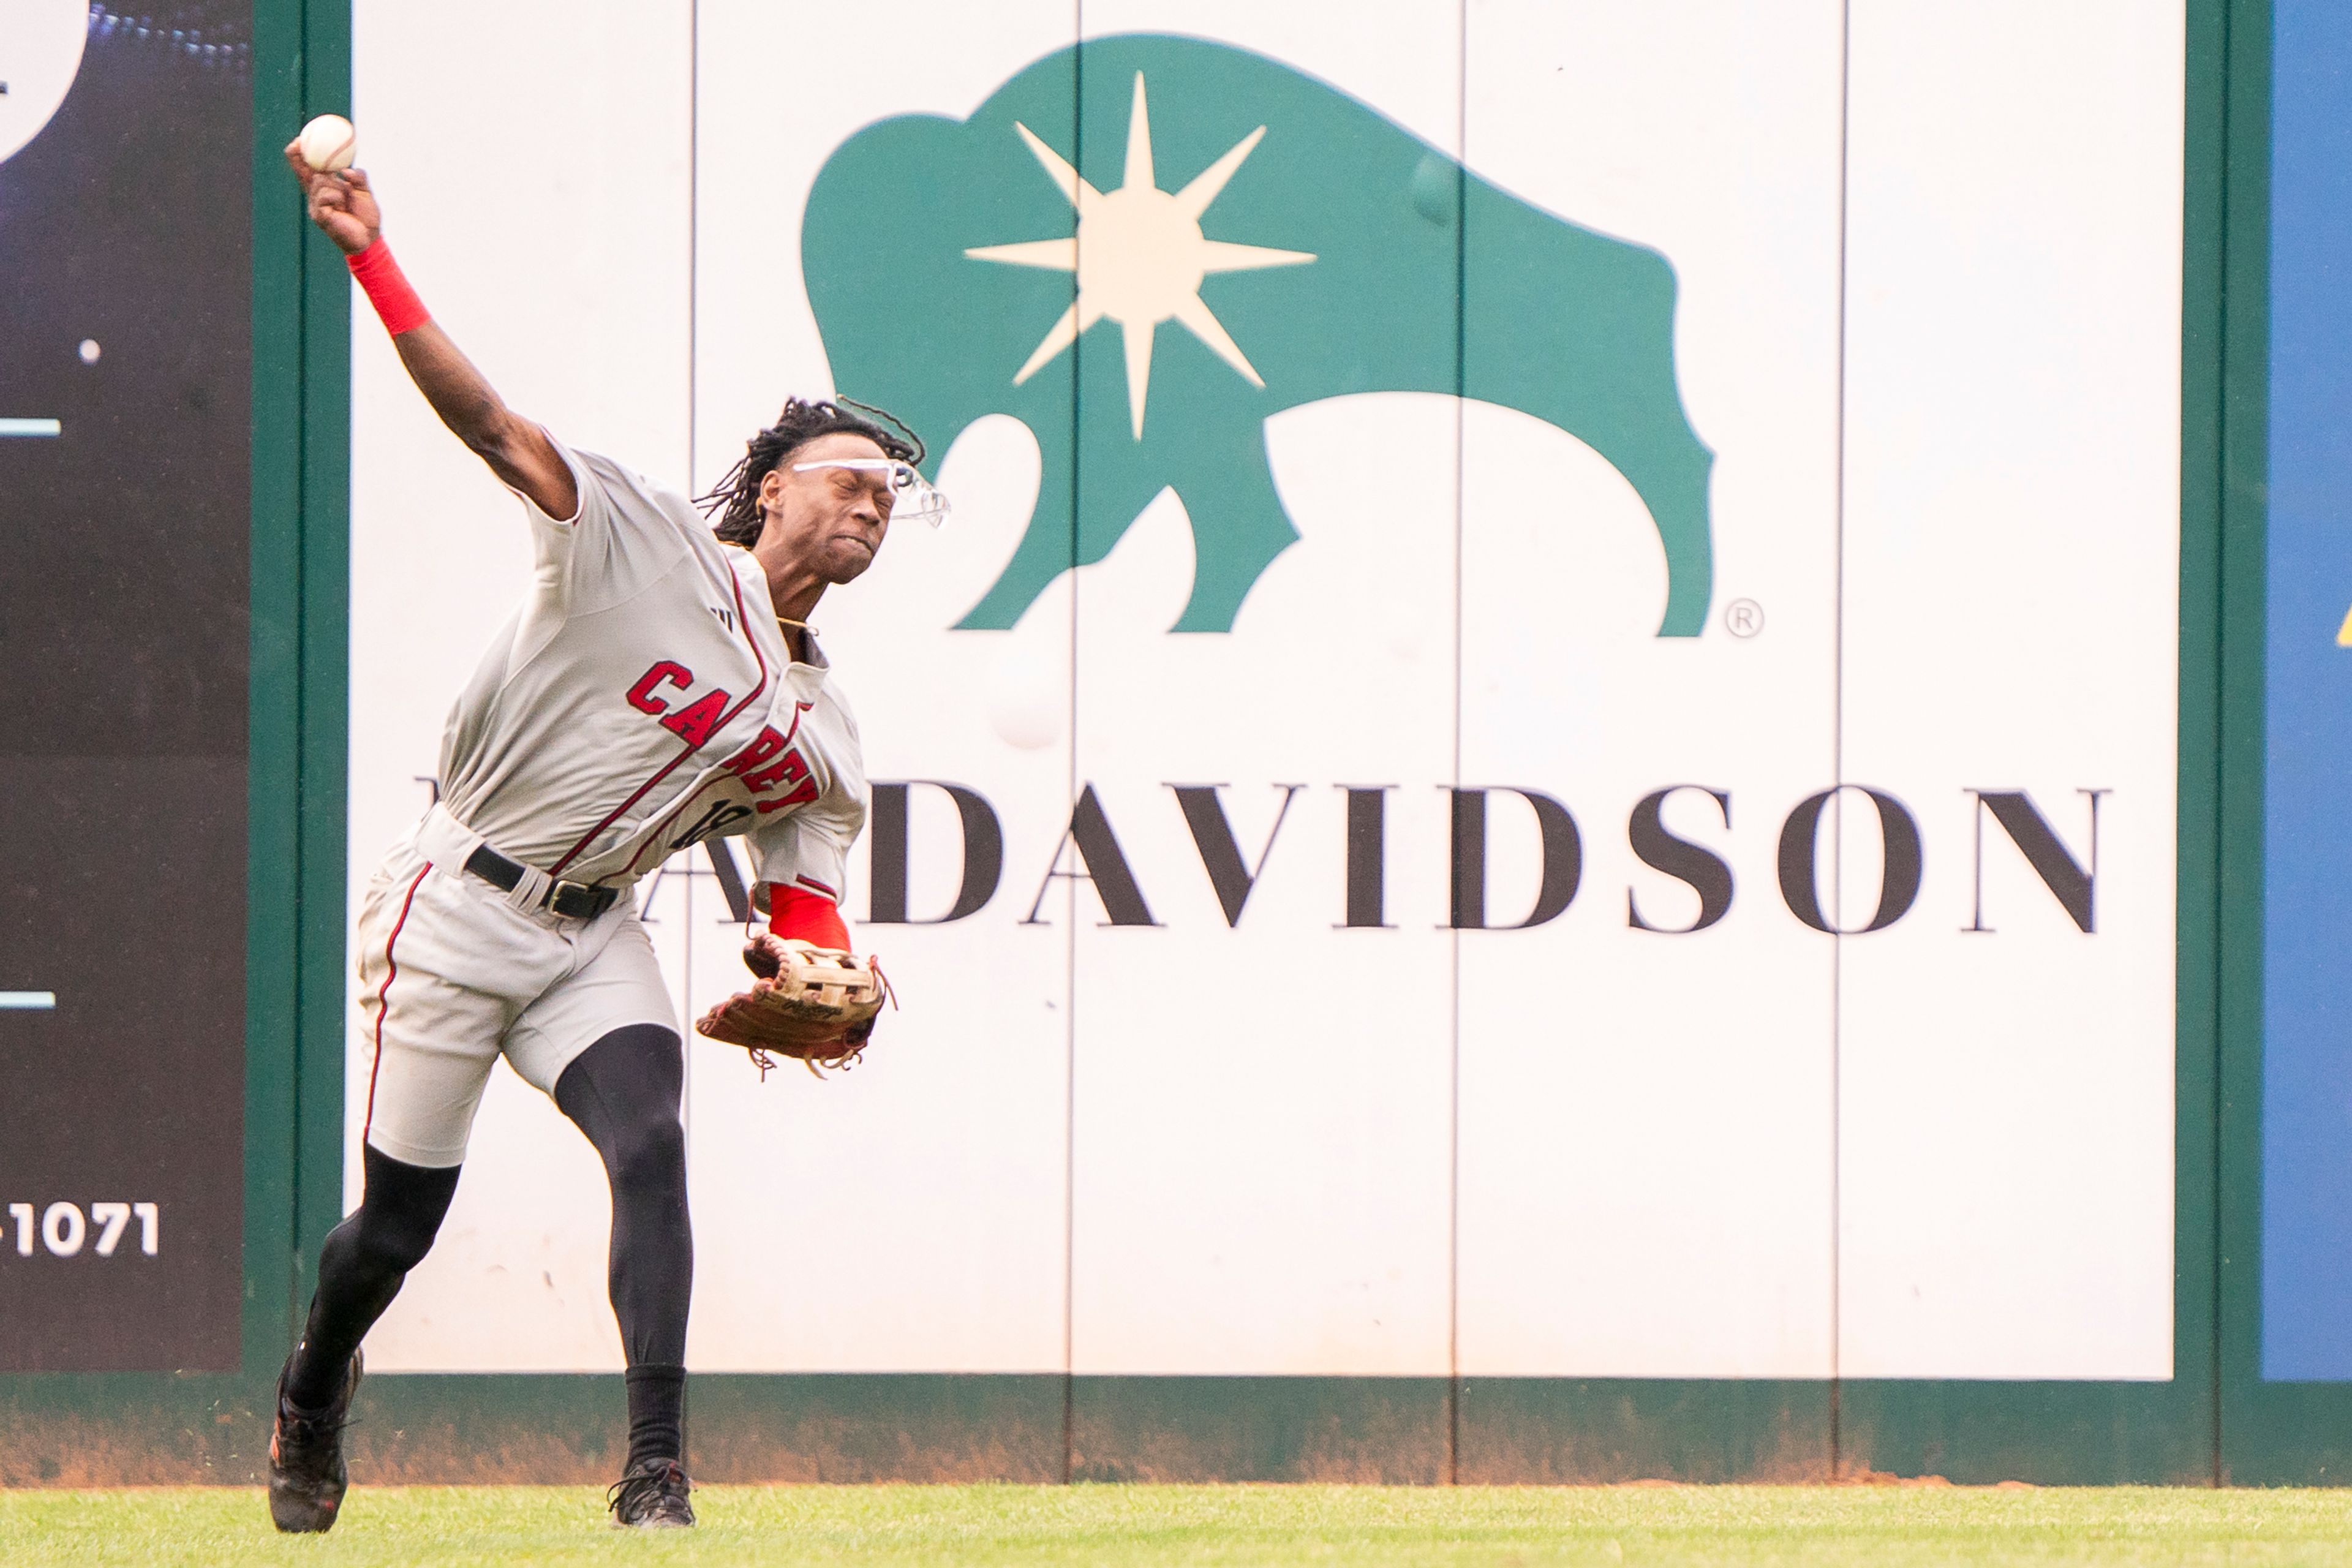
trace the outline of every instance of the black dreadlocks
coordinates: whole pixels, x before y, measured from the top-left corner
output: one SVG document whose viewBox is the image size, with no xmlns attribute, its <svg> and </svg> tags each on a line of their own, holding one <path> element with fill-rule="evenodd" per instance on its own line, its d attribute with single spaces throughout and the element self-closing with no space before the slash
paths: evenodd
<svg viewBox="0 0 2352 1568">
<path fill-rule="evenodd" d="M 922 442 L 908 426 L 884 410 L 841 395 L 830 401 L 789 398 L 776 423 L 756 434 L 747 445 L 746 454 L 712 489 L 696 501 L 707 513 L 717 510 L 716 534 L 723 542 L 749 547 L 757 542 L 764 524 L 757 504 L 763 479 L 797 449 L 824 435 L 846 432 L 869 437 L 891 458 L 919 465 L 926 452 Z"/>
</svg>

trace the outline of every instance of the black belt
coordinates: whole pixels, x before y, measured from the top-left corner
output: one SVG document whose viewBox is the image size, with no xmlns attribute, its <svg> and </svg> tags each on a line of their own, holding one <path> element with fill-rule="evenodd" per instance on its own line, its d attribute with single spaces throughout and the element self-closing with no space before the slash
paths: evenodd
<svg viewBox="0 0 2352 1568">
<path fill-rule="evenodd" d="M 595 886 L 563 880 L 553 880 L 539 905 L 562 918 L 592 919 L 603 914 L 617 901 L 621 889 L 607 886 Z M 509 893 L 522 881 L 526 868 L 483 845 L 476 849 L 465 862 L 465 870 Z"/>
</svg>

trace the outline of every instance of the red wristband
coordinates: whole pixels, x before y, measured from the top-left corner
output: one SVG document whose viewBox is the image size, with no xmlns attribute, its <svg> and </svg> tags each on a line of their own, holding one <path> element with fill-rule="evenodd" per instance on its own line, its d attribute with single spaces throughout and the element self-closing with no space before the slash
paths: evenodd
<svg viewBox="0 0 2352 1568">
<path fill-rule="evenodd" d="M 369 299 L 390 334 L 395 337 L 423 325 L 431 319 L 417 294 L 410 285 L 380 234 L 363 251 L 347 258 L 348 268 Z"/>
<path fill-rule="evenodd" d="M 770 931 L 782 939 L 806 941 L 818 947 L 851 952 L 849 937 L 835 903 L 832 900 L 796 889 L 772 884 L 768 888 L 771 909 Z"/>
</svg>

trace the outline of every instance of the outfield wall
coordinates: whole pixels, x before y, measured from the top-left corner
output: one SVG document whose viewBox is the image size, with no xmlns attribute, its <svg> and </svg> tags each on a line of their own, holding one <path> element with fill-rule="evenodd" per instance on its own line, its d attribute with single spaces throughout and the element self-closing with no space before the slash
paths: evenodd
<svg viewBox="0 0 2352 1568">
<path fill-rule="evenodd" d="M 513 406 L 669 484 L 707 487 L 791 391 L 866 397 L 914 422 L 957 513 L 937 534 L 910 526 L 816 617 L 863 728 L 876 807 L 845 907 L 901 994 L 868 1061 L 824 1084 L 691 1046 L 687 1117 L 698 1233 L 696 1468 L 709 1477 L 1814 1478 L 1880 1470 L 2047 1479 L 2332 1477 L 2331 1163 L 2352 1139 L 2326 1090 L 2326 983 L 2325 756 L 2263 774 L 2261 435 L 2266 402 L 2325 428 L 2325 395 L 2263 379 L 2268 12 L 2252 5 L 1929 7 L 1405 5 L 1367 28 L 1356 8 L 1124 3 L 800 15 L 761 5 L 297 8 L 256 13 L 256 615 L 243 1349 L 202 1384 L 217 1431 L 166 1456 L 139 1433 L 184 1425 L 192 1362 L 152 1346 L 73 1361 L 19 1333 L 0 1477 L 52 1480 L 58 1432 L 110 1434 L 83 1478 L 250 1470 L 255 1403 L 355 1175 L 370 1064 L 348 991 L 345 913 L 384 846 L 431 801 L 442 716 L 529 572 L 513 502 L 435 422 L 268 163 L 304 112 L 348 107 L 409 275 Z M 362 1473 L 406 1479 L 601 1475 L 619 1425 L 600 1169 L 553 1108 L 500 1068 L 442 1241 L 374 1335 Z M 685 1023 L 737 985 L 744 861 L 723 841 L 686 847 L 638 891 Z M 2274 574 L 2334 604 L 2322 441 L 2306 533 L 2273 532 Z M 56 1304 L 76 1258 L 0 1253 L 0 1286 Z M 2272 703 L 2326 689 L 2274 651 Z M 2292 1039 L 2264 1068 L 2263 997 Z"/>
<path fill-rule="evenodd" d="M 768 85 L 778 60 L 853 54 L 870 21 L 794 19 L 769 5 L 625 6 L 533 46 L 544 68 L 511 79 L 544 19 L 511 12 L 464 80 L 410 7 L 358 13 L 354 99 L 390 229 L 443 322 L 522 408 L 563 437 L 699 491 L 791 391 L 840 391 L 907 412 L 938 450 L 952 524 L 898 531 L 879 565 L 817 617 L 895 810 L 867 837 L 851 899 L 901 996 L 870 1059 L 835 1083 L 759 1079 L 740 1052 L 695 1051 L 687 1114 L 701 1247 L 693 1363 L 722 1371 L 1706 1377 L 2166 1377 L 2170 1372 L 2181 26 L 2137 4 L 2055 38 L 1889 10 L 1857 26 L 1844 95 L 1839 17 L 1591 34 L 1554 7 L 1407 8 L 1396 28 L 1198 5 L 1089 13 L 1074 56 L 1066 9 L 919 11 L 896 70 L 804 94 Z M 436 423 L 364 314 L 353 345 L 352 897 L 430 791 L 444 713 L 529 574 L 515 503 Z M 594 1153 L 543 1097 L 501 1071 L 443 1243 L 375 1337 L 382 1371 L 617 1370 Z M 1116 191 L 1139 145 L 1170 192 L 1266 126 L 1199 226 L 1212 239 L 1315 256 L 1199 285 L 1265 390 L 1168 321 L 1140 373 L 1114 321 L 1014 384 L 1072 294 L 1071 274 L 969 257 L 987 244 L 1070 237 L 1073 216 L 1015 123 Z M 719 844 L 686 850 L 640 898 L 690 1020 L 742 983 Z M 482 146 L 533 128 L 568 167 L 527 193 L 467 175 Z M 1963 113 L 1956 47 L 2011 79 L 2000 115 Z M 352 1190 L 372 1057 L 358 1039 L 347 1079 Z M 1496 191 L 1455 215 L 1459 156 Z"/>
</svg>

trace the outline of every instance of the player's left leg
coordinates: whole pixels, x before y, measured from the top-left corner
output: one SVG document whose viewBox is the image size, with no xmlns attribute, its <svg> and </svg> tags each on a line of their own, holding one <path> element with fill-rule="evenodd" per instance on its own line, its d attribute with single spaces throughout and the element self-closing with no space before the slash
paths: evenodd
<svg viewBox="0 0 2352 1568">
<path fill-rule="evenodd" d="M 583 955 L 578 968 L 530 1005 L 506 1036 L 505 1053 L 520 1076 L 547 1093 L 598 1149 L 613 1192 L 609 1289 L 626 1352 L 630 1430 L 629 1461 L 610 1501 L 617 1523 L 658 1526 L 693 1523 L 682 1444 L 683 1365 L 693 1261 L 681 1112 L 684 1065 L 673 1000 L 635 910 L 625 903 L 577 935 Z"/>
<path fill-rule="evenodd" d="M 557 1083 L 553 1099 L 595 1146 L 608 1173 L 612 1205 L 608 1286 L 626 1358 L 630 1447 L 614 1504 L 620 1523 L 693 1523 L 682 1463 L 683 1362 L 693 1267 L 681 1111 L 683 1050 L 677 1034 L 667 1027 L 635 1024 L 606 1035 L 566 1067 Z"/>
</svg>

